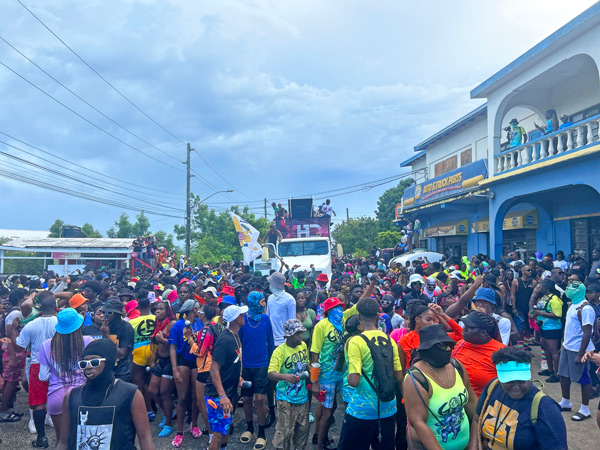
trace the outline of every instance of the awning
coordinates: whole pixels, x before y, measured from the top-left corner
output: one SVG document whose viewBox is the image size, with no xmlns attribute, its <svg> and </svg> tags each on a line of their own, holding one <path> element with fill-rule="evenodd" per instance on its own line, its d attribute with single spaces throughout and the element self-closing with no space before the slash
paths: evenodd
<svg viewBox="0 0 600 450">
<path fill-rule="evenodd" d="M 426 238 L 465 235 L 469 234 L 468 233 L 468 221 L 469 220 L 465 219 L 461 221 L 454 221 L 439 223 L 425 229 L 424 232 L 424 237 Z"/>
<path fill-rule="evenodd" d="M 474 222 L 472 222 L 471 229 L 471 233 L 486 233 L 490 231 L 489 217 L 486 217 Z"/>
<path fill-rule="evenodd" d="M 538 229 L 538 214 L 536 209 L 530 209 L 526 210 L 511 211 L 506 214 L 503 223 L 503 230 L 526 229 Z"/>
</svg>

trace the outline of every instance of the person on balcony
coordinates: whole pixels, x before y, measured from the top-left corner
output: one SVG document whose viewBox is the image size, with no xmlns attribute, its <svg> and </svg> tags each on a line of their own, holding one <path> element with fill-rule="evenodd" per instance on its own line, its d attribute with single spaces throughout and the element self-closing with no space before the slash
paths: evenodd
<svg viewBox="0 0 600 450">
<path fill-rule="evenodd" d="M 569 116 L 565 114 L 564 114 L 560 116 L 560 121 L 562 122 L 559 128 L 560 129 L 561 129 L 567 128 L 573 125 L 573 122 L 571 121 Z"/>
<path fill-rule="evenodd" d="M 545 117 L 547 121 L 545 127 L 539 126 L 534 121 L 534 126 L 541 132 L 545 134 L 549 134 L 559 129 L 559 124 L 556 112 L 554 109 L 550 109 L 545 112 Z"/>
<path fill-rule="evenodd" d="M 516 118 L 512 118 L 509 124 L 510 126 L 504 129 L 507 131 L 507 138 L 510 144 L 509 148 L 517 147 L 527 142 L 527 134 L 524 128 L 520 126 L 518 121 Z"/>
</svg>

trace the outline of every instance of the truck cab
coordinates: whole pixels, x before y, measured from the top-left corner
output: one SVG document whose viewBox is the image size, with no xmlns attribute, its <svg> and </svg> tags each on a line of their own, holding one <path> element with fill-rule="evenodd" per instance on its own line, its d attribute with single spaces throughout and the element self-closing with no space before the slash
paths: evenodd
<svg viewBox="0 0 600 450">
<path fill-rule="evenodd" d="M 327 274 L 330 279 L 332 274 L 331 260 L 332 262 L 331 242 L 328 237 L 307 237 L 305 238 L 298 238 L 282 239 L 277 246 L 277 253 L 290 268 L 296 265 L 301 266 L 296 270 L 301 271 L 311 271 L 310 265 L 313 265 L 317 275 L 323 273 Z M 277 271 L 281 267 L 281 263 L 277 259 Z"/>
</svg>

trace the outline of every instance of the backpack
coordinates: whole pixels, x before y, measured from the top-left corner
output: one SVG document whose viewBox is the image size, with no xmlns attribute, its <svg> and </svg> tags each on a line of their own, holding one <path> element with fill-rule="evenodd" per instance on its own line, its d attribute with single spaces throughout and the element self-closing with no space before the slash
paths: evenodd
<svg viewBox="0 0 600 450">
<path fill-rule="evenodd" d="M 213 324 L 212 322 L 204 326 L 198 333 L 196 337 L 198 349 L 198 356 L 203 357 L 207 354 L 212 353 L 213 346 L 216 341 L 218 336 L 222 332 L 223 328 L 217 324 Z"/>
<path fill-rule="evenodd" d="M 595 345 L 600 342 L 600 319 L 596 313 L 595 318 L 592 324 L 592 333 L 590 338 L 591 342 Z M 596 311 L 593 305 L 586 301 L 584 301 L 577 309 L 577 317 L 580 323 L 581 327 L 583 327 L 582 318 L 582 309 L 587 305 L 591 306 L 595 314 Z"/>
<path fill-rule="evenodd" d="M 371 339 L 362 334 L 358 335 L 364 340 L 368 347 L 373 361 L 372 380 L 367 376 L 363 370 L 361 370 L 363 376 L 374 391 L 378 398 L 378 411 L 380 402 L 388 402 L 396 399 L 396 395 L 395 388 L 396 380 L 394 368 L 393 349 L 393 345 L 391 339 L 387 336 L 379 335 Z"/>
<path fill-rule="evenodd" d="M 485 417 L 485 413 L 487 409 L 491 395 L 494 390 L 499 384 L 499 381 L 496 377 L 489 385 L 487 391 L 487 395 L 484 401 L 479 419 L 478 428 L 479 449 L 484 449 L 483 444 L 481 430 L 483 427 Z M 533 399 L 531 406 L 530 417 L 532 425 L 535 427 L 538 419 L 539 407 L 540 402 L 542 398 L 546 395 L 542 390 L 538 390 Z"/>
</svg>

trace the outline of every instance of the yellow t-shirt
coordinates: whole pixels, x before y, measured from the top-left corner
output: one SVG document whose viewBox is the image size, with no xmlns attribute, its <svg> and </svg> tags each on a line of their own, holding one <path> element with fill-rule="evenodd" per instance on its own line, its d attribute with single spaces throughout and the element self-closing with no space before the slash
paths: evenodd
<svg viewBox="0 0 600 450">
<path fill-rule="evenodd" d="M 309 362 L 308 355 L 308 349 L 305 342 L 303 342 L 295 348 L 290 347 L 284 342 L 275 349 L 271 357 L 268 369 L 268 372 L 275 372 L 283 374 L 291 374 L 298 375 L 306 370 Z M 277 384 L 277 400 L 283 400 L 295 404 L 302 404 L 308 401 L 308 394 L 305 380 L 301 380 L 293 385 L 285 381 L 279 381 Z"/>
<path fill-rule="evenodd" d="M 149 314 L 151 315 L 140 316 L 129 321 L 130 325 L 133 327 L 134 333 L 134 349 L 144 346 L 149 345 L 151 340 L 151 337 L 154 332 L 156 323 L 156 316 Z"/>
</svg>

